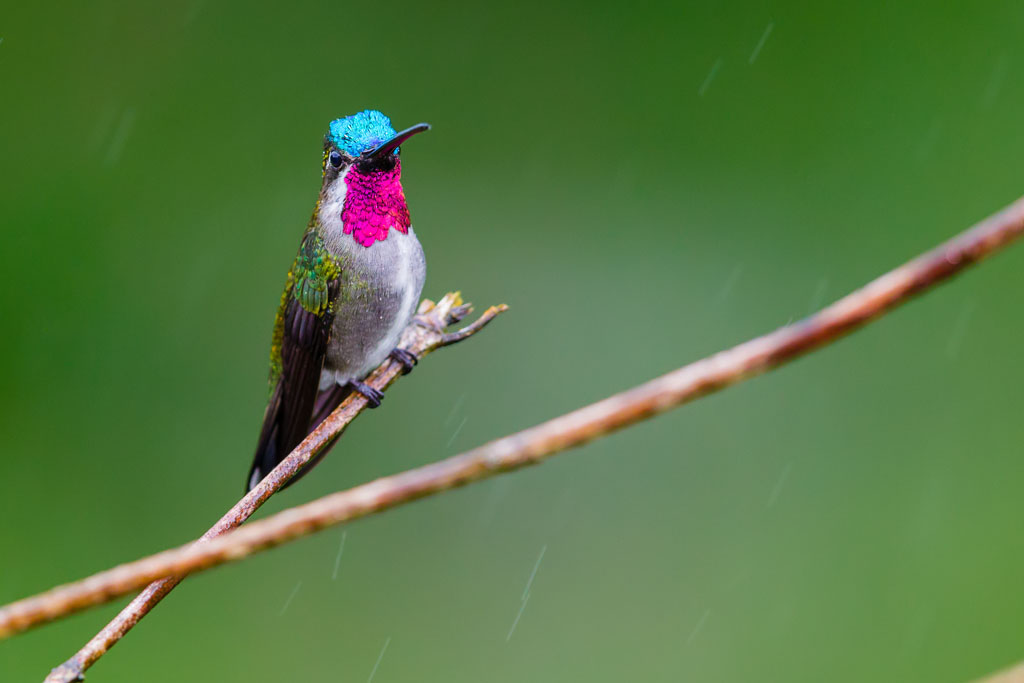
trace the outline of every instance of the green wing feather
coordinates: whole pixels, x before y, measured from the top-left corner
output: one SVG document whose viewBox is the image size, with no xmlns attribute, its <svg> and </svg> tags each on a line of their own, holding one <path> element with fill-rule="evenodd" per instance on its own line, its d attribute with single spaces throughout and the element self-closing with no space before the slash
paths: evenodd
<svg viewBox="0 0 1024 683">
<path fill-rule="evenodd" d="M 328 251 L 319 232 L 311 229 L 306 234 L 288 275 L 275 321 L 270 357 L 270 397 L 247 486 L 251 488 L 297 445 L 309 433 L 322 370 L 338 301 L 343 268 L 341 262 Z"/>
<path fill-rule="evenodd" d="M 329 283 L 341 278 L 342 270 L 339 260 L 329 253 L 319 232 L 311 229 L 305 235 L 295 259 L 288 273 L 275 320 L 270 355 L 269 391 L 272 393 L 282 374 L 282 351 L 285 334 L 285 325 L 288 307 L 292 301 L 296 302 L 307 312 L 322 319 L 329 316 L 333 321 L 334 303 L 329 294 Z"/>
</svg>

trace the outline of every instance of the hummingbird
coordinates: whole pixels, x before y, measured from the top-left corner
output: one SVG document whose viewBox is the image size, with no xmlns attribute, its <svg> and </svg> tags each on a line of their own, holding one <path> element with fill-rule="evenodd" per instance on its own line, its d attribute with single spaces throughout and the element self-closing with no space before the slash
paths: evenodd
<svg viewBox="0 0 1024 683">
<path fill-rule="evenodd" d="M 316 204 L 287 277 L 273 327 L 270 357 L 269 399 L 245 490 L 251 490 L 353 391 L 363 394 L 371 407 L 379 407 L 383 394 L 363 382 L 367 375 L 389 356 L 400 362 L 407 373 L 418 360 L 412 353 L 395 348 L 400 335 L 415 313 L 426 274 L 425 256 L 413 229 L 401 181 L 400 146 L 411 137 L 430 128 L 425 122 L 397 132 L 386 115 L 372 109 L 331 121 L 323 143 L 322 182 Z M 330 450 L 330 443 L 292 479 L 289 485 L 304 475 Z"/>
</svg>

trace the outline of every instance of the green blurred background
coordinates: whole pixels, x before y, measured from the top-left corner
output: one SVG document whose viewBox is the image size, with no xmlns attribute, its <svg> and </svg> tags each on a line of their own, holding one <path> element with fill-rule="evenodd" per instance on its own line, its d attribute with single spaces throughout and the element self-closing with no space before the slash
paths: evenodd
<svg viewBox="0 0 1024 683">
<path fill-rule="evenodd" d="M 432 357 L 390 392 L 384 408 L 360 419 L 317 472 L 269 503 L 261 514 L 443 457 L 589 402 L 804 315 L 1005 205 L 1023 191 L 1024 7 L 1011 1 L 956 7 L 873 2 L 812 7 L 804 2 L 519 4 L 221 3 L 8 3 L 0 29 L 0 264 L 2 271 L 0 358 L 0 601 L 6 602 L 181 542 L 205 530 L 240 494 L 264 405 L 269 334 L 279 292 L 319 187 L 320 144 L 329 119 L 373 106 L 402 126 L 428 120 L 435 128 L 405 148 L 405 190 L 429 263 L 426 297 L 457 288 L 480 305 L 507 301 L 512 310 L 478 338 Z M 778 371 L 536 467 L 395 510 L 190 579 L 89 673 L 92 681 L 463 681 L 963 681 L 1023 658 L 1024 479 L 1021 364 L 1023 247 L 1016 248 L 838 344 Z M 124 600 L 0 643 L 0 681 L 39 681 L 115 614 Z"/>
</svg>

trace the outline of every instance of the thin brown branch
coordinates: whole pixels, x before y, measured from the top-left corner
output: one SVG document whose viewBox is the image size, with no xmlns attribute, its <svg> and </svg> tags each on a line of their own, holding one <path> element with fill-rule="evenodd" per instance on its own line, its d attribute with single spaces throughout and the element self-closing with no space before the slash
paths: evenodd
<svg viewBox="0 0 1024 683">
<path fill-rule="evenodd" d="M 0 610 L 0 626 L 11 609 L 38 601 L 46 602 L 56 594 L 91 605 L 139 587 L 159 576 L 181 576 L 234 560 L 337 523 L 344 522 L 461 485 L 539 462 L 554 454 L 579 445 L 771 369 L 836 340 L 1003 247 L 1024 232 L 1024 199 L 931 251 L 890 272 L 808 318 L 676 370 L 637 387 L 523 431 L 446 460 L 384 478 L 293 508 L 206 542 L 171 550 L 109 570 Z"/>
<path fill-rule="evenodd" d="M 109 600 L 145 586 L 144 590 L 78 652 L 63 664 L 51 671 L 46 683 L 65 683 L 83 679 L 83 673 L 115 644 L 184 578 L 184 574 L 152 574 L 148 581 L 107 584 L 86 580 L 92 591 L 75 590 L 73 585 L 59 587 L 39 596 L 17 602 L 0 609 L 0 639 L 39 624 Z M 367 405 L 366 398 L 354 392 L 286 458 L 197 541 L 193 545 L 203 544 L 241 525 L 275 492 L 282 487 L 332 439 L 341 433 Z M 444 332 L 447 327 L 462 320 L 472 309 L 461 301 L 460 293 L 449 293 L 436 305 L 428 300 L 422 302 L 418 314 L 403 333 L 399 346 L 422 357 L 436 349 L 464 339 L 480 330 L 496 316 L 507 309 L 505 305 L 491 307 L 476 321 L 453 335 L 461 335 L 456 339 Z M 369 385 L 383 392 L 401 373 L 402 365 L 388 359 L 365 380 Z"/>
</svg>

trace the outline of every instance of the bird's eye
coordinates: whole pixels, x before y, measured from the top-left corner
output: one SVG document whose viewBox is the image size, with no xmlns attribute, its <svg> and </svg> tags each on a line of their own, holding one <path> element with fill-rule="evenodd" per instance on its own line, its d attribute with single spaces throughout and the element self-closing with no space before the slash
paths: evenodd
<svg viewBox="0 0 1024 683">
<path fill-rule="evenodd" d="M 340 168 L 342 164 L 342 155 L 337 151 L 331 151 L 329 158 L 330 164 L 335 168 Z"/>
</svg>

